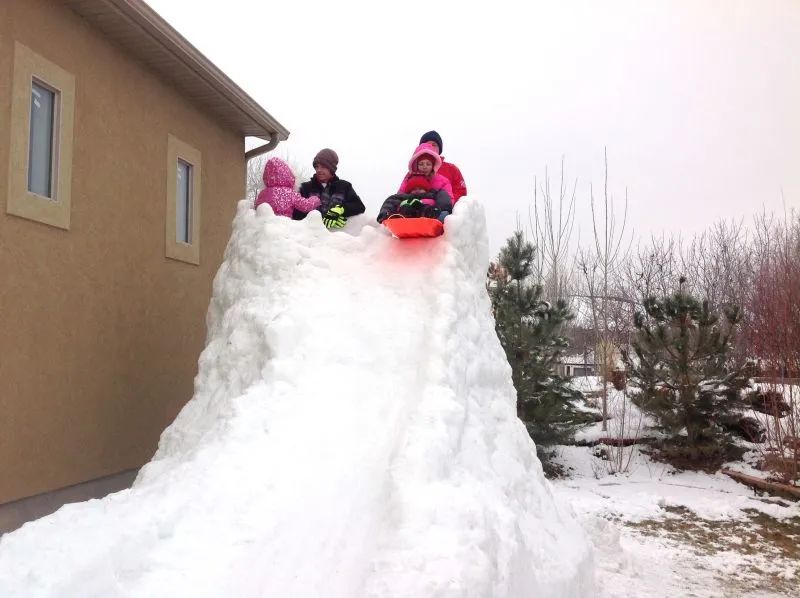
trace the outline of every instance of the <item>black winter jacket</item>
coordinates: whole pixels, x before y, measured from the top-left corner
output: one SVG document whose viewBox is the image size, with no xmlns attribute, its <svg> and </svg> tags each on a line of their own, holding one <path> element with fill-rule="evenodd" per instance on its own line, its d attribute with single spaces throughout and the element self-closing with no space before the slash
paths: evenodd
<svg viewBox="0 0 800 598">
<path fill-rule="evenodd" d="M 324 188 L 314 175 L 310 180 L 300 184 L 299 193 L 306 198 L 315 195 L 320 197 L 321 203 L 318 209 L 324 214 L 327 210 L 336 205 L 342 205 L 344 209 L 344 217 L 347 218 L 365 212 L 365 206 L 354 190 L 351 183 L 334 176 Z M 306 217 L 307 213 L 294 209 L 293 220 L 301 220 Z"/>
<path fill-rule="evenodd" d="M 417 198 L 417 199 L 430 198 L 435 201 L 435 207 L 441 212 L 452 212 L 452 202 L 448 193 L 445 190 L 441 189 L 418 194 L 395 194 L 388 197 L 382 205 L 376 220 L 380 223 L 389 216 L 397 212 L 398 207 L 403 200 Z"/>
</svg>

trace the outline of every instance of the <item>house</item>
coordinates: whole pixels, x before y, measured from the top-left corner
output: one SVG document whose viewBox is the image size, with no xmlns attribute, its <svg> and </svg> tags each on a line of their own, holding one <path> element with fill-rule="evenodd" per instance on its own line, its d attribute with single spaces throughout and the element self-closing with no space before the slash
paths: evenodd
<svg viewBox="0 0 800 598">
<path fill-rule="evenodd" d="M 599 367 L 595 360 L 595 352 L 590 350 L 583 353 L 578 353 L 562 356 L 559 363 L 556 367 L 556 373 L 561 376 L 569 377 L 590 376 L 596 375 Z"/>
<path fill-rule="evenodd" d="M 572 377 L 603 375 L 602 357 L 604 352 L 602 350 L 603 345 L 601 340 L 594 350 L 585 347 L 583 352 L 563 355 L 556 367 L 556 373 L 561 376 Z M 614 376 L 621 376 L 623 381 L 626 368 L 620 348 L 609 341 L 606 350 L 609 380 Z"/>
<path fill-rule="evenodd" d="M 0 4 L 0 198 L 0 379 L 0 534 L 4 528 L 2 513 L 25 511 L 31 498 L 89 496 L 130 483 L 131 473 L 152 457 L 160 434 L 193 393 L 193 379 L 205 336 L 204 320 L 214 275 L 221 262 L 237 200 L 244 197 L 246 157 L 269 151 L 290 133 L 141 0 L 4 0 Z M 258 137 L 268 142 L 245 154 L 245 137 Z"/>
</svg>

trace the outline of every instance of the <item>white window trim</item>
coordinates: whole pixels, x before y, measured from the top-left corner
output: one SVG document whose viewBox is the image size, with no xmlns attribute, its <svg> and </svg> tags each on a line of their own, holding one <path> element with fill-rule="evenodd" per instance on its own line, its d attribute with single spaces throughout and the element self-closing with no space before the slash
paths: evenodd
<svg viewBox="0 0 800 598">
<path fill-rule="evenodd" d="M 166 257 L 176 260 L 197 265 L 200 263 L 201 187 L 202 159 L 200 151 L 172 135 L 168 135 L 167 150 L 167 177 L 165 238 L 166 248 L 165 253 Z M 190 243 L 181 242 L 177 240 L 177 170 L 178 160 L 182 160 L 192 166 L 191 197 L 191 224 Z"/>
<path fill-rule="evenodd" d="M 11 101 L 10 143 L 8 190 L 6 209 L 7 213 L 64 229 L 69 230 L 71 222 L 71 191 L 75 90 L 75 76 L 36 53 L 25 45 L 15 41 Z M 57 93 L 56 112 L 54 116 L 53 138 L 53 198 L 44 197 L 28 191 L 28 180 L 30 132 L 30 107 L 33 80 Z"/>
</svg>

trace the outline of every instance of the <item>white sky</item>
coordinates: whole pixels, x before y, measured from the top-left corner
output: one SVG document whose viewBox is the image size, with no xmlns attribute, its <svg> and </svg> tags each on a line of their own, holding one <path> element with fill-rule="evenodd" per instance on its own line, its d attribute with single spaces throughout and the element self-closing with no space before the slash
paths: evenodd
<svg viewBox="0 0 800 598">
<path fill-rule="evenodd" d="M 731 0 L 567 2 L 509 1 L 360 2 L 351 0 L 262 2 L 242 0 L 147 0 L 149 4 L 292 132 L 290 140 L 281 144 L 275 154 L 304 165 L 324 146 L 340 153 L 339 175 L 352 182 L 372 215 L 397 187 L 421 133 L 434 128 L 444 137 L 444 156 L 462 169 L 471 195 L 480 198 L 486 208 L 493 253 L 514 229 L 516 212 L 526 214 L 533 195 L 533 178 L 548 169 L 556 175 L 563 155 L 569 179 L 578 178 L 578 224 L 583 239 L 590 235 L 589 182 L 602 189 L 604 145 L 608 147 L 611 191 L 620 200 L 628 187 L 630 228 L 639 238 L 663 231 L 690 234 L 723 217 L 749 218 L 756 211 L 800 207 L 800 0 Z"/>
</svg>

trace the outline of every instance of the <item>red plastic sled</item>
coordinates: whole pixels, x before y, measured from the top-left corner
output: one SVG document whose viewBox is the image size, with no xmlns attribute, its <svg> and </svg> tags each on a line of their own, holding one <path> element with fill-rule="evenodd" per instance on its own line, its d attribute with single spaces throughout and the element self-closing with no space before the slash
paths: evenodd
<svg viewBox="0 0 800 598">
<path fill-rule="evenodd" d="M 408 218 L 400 216 L 393 216 L 386 219 L 383 223 L 391 232 L 396 238 L 407 238 L 436 237 L 442 235 L 444 231 L 443 224 L 438 219 L 421 217 L 417 218 Z"/>
</svg>

